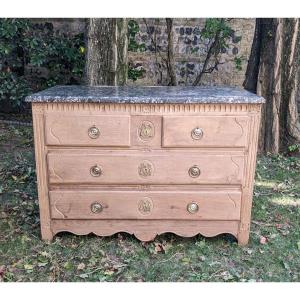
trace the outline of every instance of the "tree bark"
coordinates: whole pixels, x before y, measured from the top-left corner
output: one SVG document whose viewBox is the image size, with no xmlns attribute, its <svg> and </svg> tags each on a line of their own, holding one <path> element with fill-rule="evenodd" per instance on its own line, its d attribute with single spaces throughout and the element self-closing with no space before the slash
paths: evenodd
<svg viewBox="0 0 300 300">
<path fill-rule="evenodd" d="M 170 79 L 170 81 L 169 85 L 174 86 L 178 85 L 177 84 L 176 72 L 175 68 L 174 49 L 173 50 L 174 44 L 173 21 L 174 20 L 170 18 L 166 18 L 167 30 L 168 39 L 167 54 L 167 67 L 168 75 Z"/>
<path fill-rule="evenodd" d="M 257 88 L 257 84 L 259 69 L 260 60 L 261 42 L 262 35 L 261 31 L 261 19 L 257 18 L 256 21 L 255 31 L 249 61 L 252 62 L 248 64 L 245 77 L 245 80 L 243 84 L 245 88 L 246 89 L 252 92 L 256 93 Z"/>
<path fill-rule="evenodd" d="M 87 28 L 86 65 L 85 76 L 87 84 L 92 86 L 99 85 L 122 85 L 126 84 L 127 78 L 127 48 L 128 44 L 127 33 L 127 23 L 126 19 L 101 18 L 97 19 L 92 18 L 88 20 Z"/>
<path fill-rule="evenodd" d="M 290 47 L 283 47 L 282 79 L 282 102 L 280 116 L 281 114 L 282 131 L 281 135 L 285 137 L 285 140 L 282 140 L 281 148 L 283 148 L 286 143 L 290 144 L 300 141 L 300 126 L 298 106 L 297 104 L 299 87 L 300 65 L 300 28 L 299 19 L 286 19 L 285 21 L 283 45 L 290 45 Z"/>
<path fill-rule="evenodd" d="M 244 87 L 251 91 L 255 91 L 266 99 L 266 103 L 263 107 L 259 144 L 259 150 L 262 152 L 278 153 L 280 151 L 285 150 L 288 145 L 300 140 L 299 129 L 299 123 L 296 99 L 296 92 L 298 87 L 299 71 L 297 59 L 299 44 L 299 19 L 275 19 L 263 19 L 257 20 L 253 44 L 244 82 Z"/>
</svg>

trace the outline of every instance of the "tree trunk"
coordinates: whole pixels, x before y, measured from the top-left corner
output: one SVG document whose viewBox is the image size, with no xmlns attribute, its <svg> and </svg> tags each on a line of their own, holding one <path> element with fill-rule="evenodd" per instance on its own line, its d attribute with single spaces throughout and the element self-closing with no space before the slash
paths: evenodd
<svg viewBox="0 0 300 300">
<path fill-rule="evenodd" d="M 177 81 L 175 68 L 174 49 L 173 50 L 174 45 L 173 40 L 174 40 L 173 25 L 173 19 L 169 18 L 166 18 L 167 30 L 168 39 L 167 54 L 167 67 L 168 75 L 170 79 L 170 81 L 169 85 L 174 86 L 178 85 L 177 84 Z"/>
<path fill-rule="evenodd" d="M 266 152 L 277 153 L 296 141 L 300 140 L 299 129 L 299 123 L 296 99 L 296 93 L 298 85 L 299 72 L 297 66 L 297 59 L 299 44 L 299 19 L 276 19 L 263 19 L 257 20 L 253 44 L 244 82 L 244 87 L 251 91 L 255 91 L 266 99 L 266 104 L 263 106 L 259 145 L 259 151 Z"/>
<path fill-rule="evenodd" d="M 281 110 L 282 134 L 285 140 L 282 139 L 281 149 L 287 144 L 292 144 L 300 141 L 300 126 L 298 106 L 297 104 L 299 87 L 300 65 L 300 28 L 299 19 L 286 19 L 285 21 L 283 45 L 290 45 L 290 47 L 283 47 L 282 79 L 282 101 Z"/>
<path fill-rule="evenodd" d="M 98 85 L 122 85 L 126 84 L 127 78 L 127 48 L 128 44 L 127 35 L 127 21 L 124 19 L 101 18 L 97 19 L 92 18 L 88 20 L 87 29 L 87 35 L 86 68 L 85 73 L 86 79 L 86 83 L 93 86 Z"/>
<path fill-rule="evenodd" d="M 256 93 L 257 88 L 257 84 L 259 69 L 260 58 L 261 44 L 261 39 L 262 35 L 261 31 L 261 19 L 257 18 L 256 21 L 255 31 L 249 61 L 249 63 L 247 67 L 245 78 L 245 80 L 243 84 L 245 88 L 246 89 L 252 92 Z"/>
</svg>

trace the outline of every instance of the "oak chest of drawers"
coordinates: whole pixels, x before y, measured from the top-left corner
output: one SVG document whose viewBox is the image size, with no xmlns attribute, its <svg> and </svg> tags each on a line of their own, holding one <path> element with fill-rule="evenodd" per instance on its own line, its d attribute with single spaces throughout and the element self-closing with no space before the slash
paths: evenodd
<svg viewBox="0 0 300 300">
<path fill-rule="evenodd" d="M 118 232 L 128 232 L 143 241 L 153 240 L 159 233 L 170 232 L 187 237 L 197 235 L 214 236 L 223 233 L 235 235 L 240 245 L 248 242 L 260 115 L 262 98 L 243 90 L 226 87 L 102 87 L 58 86 L 28 97 L 27 101 L 32 102 L 34 132 L 42 238 L 50 241 L 57 232 L 67 231 L 77 234 L 94 233 L 101 236 L 111 235 Z"/>
</svg>

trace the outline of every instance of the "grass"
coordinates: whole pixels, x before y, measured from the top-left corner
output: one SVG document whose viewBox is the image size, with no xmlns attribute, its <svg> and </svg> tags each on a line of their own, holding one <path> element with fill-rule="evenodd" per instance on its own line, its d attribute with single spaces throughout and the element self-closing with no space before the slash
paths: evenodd
<svg viewBox="0 0 300 300">
<path fill-rule="evenodd" d="M 205 238 L 199 235 L 193 238 L 181 238 L 171 234 L 160 235 L 154 242 L 144 243 L 125 233 L 103 238 L 92 236 L 77 236 L 67 233 L 59 233 L 52 243 L 43 242 L 40 238 L 38 204 L 37 198 L 33 148 L 31 128 L 5 125 L 0 123 L 0 281 L 176 281 L 300 281 L 300 157 L 262 156 L 258 158 L 250 239 L 248 246 L 243 248 L 238 246 L 234 238 L 229 235 L 223 235 L 212 238 Z"/>
</svg>

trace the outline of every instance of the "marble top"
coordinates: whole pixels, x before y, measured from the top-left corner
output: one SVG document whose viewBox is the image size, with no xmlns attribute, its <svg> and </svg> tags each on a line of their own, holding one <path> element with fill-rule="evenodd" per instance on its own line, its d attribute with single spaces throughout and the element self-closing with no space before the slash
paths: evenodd
<svg viewBox="0 0 300 300">
<path fill-rule="evenodd" d="M 26 97 L 25 102 L 83 102 L 116 103 L 255 103 L 263 103 L 265 100 L 261 97 L 240 88 L 224 86 L 197 87 L 187 86 L 117 86 L 98 86 L 94 87 L 74 85 L 75 86 L 56 86 Z"/>
</svg>

